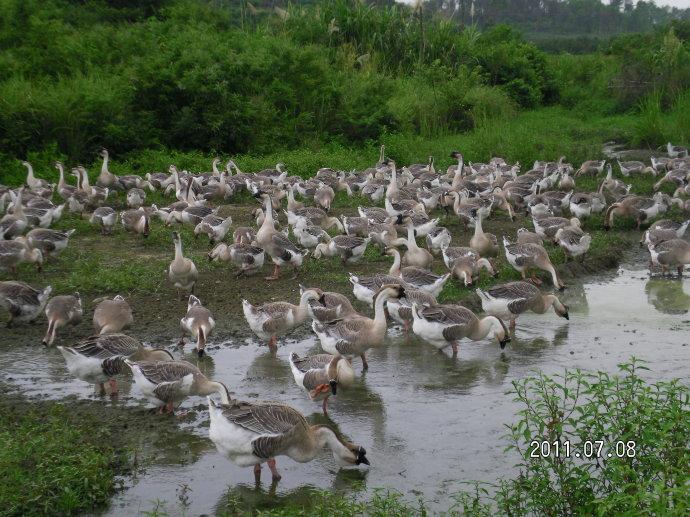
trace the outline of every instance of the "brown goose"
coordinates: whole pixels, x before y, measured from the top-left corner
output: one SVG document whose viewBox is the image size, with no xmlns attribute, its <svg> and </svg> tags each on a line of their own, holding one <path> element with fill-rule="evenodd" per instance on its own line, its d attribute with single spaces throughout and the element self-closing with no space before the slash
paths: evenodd
<svg viewBox="0 0 690 517">
<path fill-rule="evenodd" d="M 505 250 L 506 259 L 517 271 L 521 273 L 523 279 L 526 279 L 526 272 L 532 268 L 537 268 L 548 272 L 551 274 L 553 285 L 561 290 L 565 289 L 565 285 L 559 280 L 555 269 L 545 249 L 541 246 L 537 244 L 512 244 L 504 237 L 503 241 Z M 537 284 L 542 284 L 533 274 L 532 281 Z"/>
<path fill-rule="evenodd" d="M 101 334 L 116 333 L 130 326 L 133 322 L 133 317 L 131 308 L 123 296 L 118 295 L 111 299 L 103 299 L 99 302 L 94 311 L 93 321 L 95 332 Z M 94 299 L 94 303 L 98 301 Z"/>
<path fill-rule="evenodd" d="M 300 358 L 294 351 L 290 356 L 290 364 L 296 384 L 308 393 L 311 400 L 316 400 L 323 398 L 322 408 L 324 415 L 327 415 L 328 400 L 331 395 L 336 396 L 338 389 L 350 387 L 354 380 L 354 371 L 349 361 L 343 357 L 329 354 L 321 354 Z"/>
<path fill-rule="evenodd" d="M 45 309 L 45 314 L 48 321 L 48 326 L 46 334 L 42 341 L 44 345 L 52 345 L 56 337 L 57 330 L 62 327 L 68 325 L 76 325 L 80 323 L 83 315 L 82 302 L 79 293 L 77 292 L 73 295 L 64 295 L 51 298 Z"/>
</svg>

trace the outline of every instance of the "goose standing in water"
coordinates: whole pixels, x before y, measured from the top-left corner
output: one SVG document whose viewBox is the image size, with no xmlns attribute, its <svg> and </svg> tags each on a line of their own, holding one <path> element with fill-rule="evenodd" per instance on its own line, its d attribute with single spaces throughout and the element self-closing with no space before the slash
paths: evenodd
<svg viewBox="0 0 690 517">
<path fill-rule="evenodd" d="M 76 325 L 80 323 L 83 315 L 82 302 L 78 292 L 73 295 L 65 295 L 53 297 L 47 304 L 45 310 L 45 314 L 48 321 L 48 326 L 46 334 L 43 340 L 43 344 L 48 346 L 53 344 L 58 329 L 67 325 Z"/>
<path fill-rule="evenodd" d="M 0 307 L 4 307 L 11 315 L 6 327 L 10 328 L 16 323 L 32 322 L 38 317 L 45 307 L 52 291 L 52 286 L 48 286 L 41 290 L 35 289 L 26 283 L 17 281 L 0 281 Z"/>
<path fill-rule="evenodd" d="M 184 257 L 182 247 L 182 241 L 178 232 L 173 232 L 173 240 L 175 247 L 175 253 L 174 258 L 168 269 L 168 278 L 177 290 L 178 297 L 184 292 L 189 292 L 193 293 L 195 285 L 198 279 L 198 272 L 194 263 L 191 259 Z"/>
<path fill-rule="evenodd" d="M 260 339 L 268 341 L 269 348 L 274 354 L 277 350 L 277 337 L 286 333 L 293 328 L 303 323 L 308 315 L 307 308 L 309 300 L 318 300 L 319 294 L 314 290 L 306 290 L 301 294 L 299 306 L 286 302 L 272 302 L 256 307 L 246 300 L 242 302 L 245 318 L 251 329 Z"/>
<path fill-rule="evenodd" d="M 311 400 L 323 399 L 322 409 L 325 416 L 327 416 L 328 400 L 331 395 L 336 396 L 338 389 L 347 388 L 351 386 L 354 380 L 354 371 L 349 361 L 343 357 L 329 354 L 321 354 L 300 358 L 294 351 L 290 356 L 290 364 L 296 384 L 307 392 Z"/>
<path fill-rule="evenodd" d="M 405 288 L 405 296 L 396 298 L 389 298 L 386 303 L 386 307 L 391 318 L 403 327 L 403 332 L 407 334 L 413 322 L 412 311 L 412 304 L 431 306 L 437 303 L 436 298 L 427 292 L 419 289 L 409 288 Z"/>
<path fill-rule="evenodd" d="M 560 290 L 565 289 L 565 285 L 558 278 L 555 268 L 551 262 L 547 252 L 543 247 L 537 244 L 512 244 L 504 237 L 504 244 L 506 259 L 521 275 L 525 280 L 527 271 L 531 268 L 538 268 L 551 274 L 553 285 Z M 532 280 L 536 285 L 542 282 L 535 277 L 533 272 Z"/>
<path fill-rule="evenodd" d="M 230 392 L 225 384 L 210 380 L 194 365 L 186 361 L 179 360 L 167 361 L 143 361 L 137 362 L 129 358 L 123 360 L 132 370 L 134 381 L 141 390 L 145 398 L 155 406 L 159 408 L 159 413 L 174 413 L 174 409 L 188 396 L 202 396 L 217 393 L 220 397 L 223 404 L 228 404 L 230 400 Z"/>
<path fill-rule="evenodd" d="M 387 329 L 387 323 L 385 313 L 385 305 L 387 300 L 393 298 L 401 298 L 405 296 L 405 288 L 398 284 L 387 284 L 382 286 L 374 298 L 374 318 L 362 317 L 347 317 L 323 324 L 316 321 L 312 322 L 312 328 L 320 340 L 322 349 L 326 352 L 333 355 L 342 355 L 350 358 L 359 356 L 362 360 L 364 370 L 368 369 L 365 353 L 369 348 L 383 344 Z"/>
<path fill-rule="evenodd" d="M 215 326 L 215 322 L 210 311 L 203 306 L 199 298 L 191 294 L 188 303 L 188 310 L 185 316 L 180 321 L 181 328 L 183 332 L 183 336 L 178 343 L 179 347 L 184 347 L 184 335 L 188 334 L 197 341 L 196 350 L 199 357 L 203 357 L 207 339 L 211 332 Z"/>
<path fill-rule="evenodd" d="M 336 461 L 342 465 L 369 465 L 365 449 L 344 440 L 328 427 L 319 425 L 310 425 L 301 413 L 290 406 L 274 402 L 246 402 L 234 401 L 228 405 L 219 405 L 209 398 L 210 427 L 209 436 L 221 453 L 229 457 L 232 462 L 242 467 L 253 466 L 256 482 L 260 479 L 262 463 L 267 462 L 275 482 L 281 478 L 277 470 L 275 456 L 285 455 L 298 462 L 303 463 L 313 460 L 321 449 L 325 447 L 331 450 Z"/>
<path fill-rule="evenodd" d="M 531 311 L 538 314 L 544 314 L 551 306 L 558 316 L 569 319 L 568 306 L 561 303 L 558 297 L 552 294 L 543 295 L 538 288 L 529 282 L 518 281 L 495 286 L 485 290 L 475 289 L 481 301 L 483 311 L 490 315 L 509 320 L 509 329 L 514 329 L 519 315 L 527 311 Z"/>
<path fill-rule="evenodd" d="M 685 265 L 690 264 L 690 243 L 683 239 L 677 238 L 661 242 L 655 245 L 650 244 L 648 247 L 651 257 L 651 263 L 662 268 L 662 274 L 665 274 L 669 268 L 677 268 L 678 276 L 680 279 L 682 277 Z"/>
<path fill-rule="evenodd" d="M 118 392 L 116 377 L 122 372 L 125 358 L 135 361 L 171 361 L 175 358 L 165 349 L 147 349 L 136 339 L 121 333 L 111 333 L 113 334 L 97 335 L 91 336 L 80 341 L 75 346 L 61 346 L 57 347 L 64 357 L 68 371 L 78 379 L 98 386 L 101 395 L 105 394 L 105 382 L 108 382 L 111 388 L 111 395 L 115 396 Z"/>
<path fill-rule="evenodd" d="M 480 319 L 470 310 L 460 305 L 445 305 L 423 306 L 414 303 L 412 308 L 413 322 L 413 332 L 423 339 L 441 350 L 451 345 L 453 357 L 457 357 L 459 343 L 464 337 L 476 341 L 482 340 L 490 334 L 498 341 L 502 350 L 510 340 L 506 327 L 500 319 L 494 316 L 487 316 Z"/>
<path fill-rule="evenodd" d="M 124 297 L 118 295 L 111 299 L 103 299 L 99 302 L 94 311 L 93 321 L 95 332 L 99 334 L 117 333 L 130 326 L 133 322 L 133 317 L 132 310 Z"/>
</svg>

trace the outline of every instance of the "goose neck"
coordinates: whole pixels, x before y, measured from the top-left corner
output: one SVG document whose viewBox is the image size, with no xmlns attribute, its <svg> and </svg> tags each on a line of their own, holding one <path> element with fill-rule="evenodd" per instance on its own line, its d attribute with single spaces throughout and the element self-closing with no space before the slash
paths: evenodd
<svg viewBox="0 0 690 517">
<path fill-rule="evenodd" d="M 390 268 L 389 272 L 390 276 L 399 277 L 401 273 L 401 258 L 400 254 L 397 250 L 393 249 L 391 253 L 393 254 L 394 259 L 393 263 Z"/>
<path fill-rule="evenodd" d="M 492 330 L 501 325 L 497 318 L 493 316 L 487 316 L 477 321 L 474 329 L 469 336 L 471 340 L 477 341 L 481 340 L 487 337 Z"/>
</svg>

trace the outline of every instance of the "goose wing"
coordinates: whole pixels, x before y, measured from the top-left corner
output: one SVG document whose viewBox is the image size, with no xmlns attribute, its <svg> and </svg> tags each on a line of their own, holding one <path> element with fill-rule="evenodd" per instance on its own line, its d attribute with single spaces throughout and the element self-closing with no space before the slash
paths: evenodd
<svg viewBox="0 0 690 517">
<path fill-rule="evenodd" d="M 521 266 L 529 264 L 533 259 L 535 252 L 533 246 L 529 244 L 513 244 L 506 246 L 506 248 L 510 254 L 514 256 L 516 265 Z"/>
<path fill-rule="evenodd" d="M 412 267 L 407 267 L 402 269 L 401 276 L 404 281 L 413 285 L 425 285 L 432 284 L 440 279 L 441 277 L 429 271 L 420 268 Z"/>
<path fill-rule="evenodd" d="M 353 343 L 356 341 L 359 335 L 367 326 L 371 324 L 372 320 L 361 317 L 337 320 L 331 323 L 324 325 L 326 333 L 338 341 L 335 345 L 336 350 L 342 355 L 357 354 L 362 353 L 354 349 Z"/>
<path fill-rule="evenodd" d="M 0 282 L 0 297 L 4 297 L 9 302 L 19 306 L 34 305 L 39 305 L 39 291 L 22 282 L 7 281 L 5 282 Z"/>
<path fill-rule="evenodd" d="M 348 251 L 360 246 L 364 243 L 364 239 L 359 237 L 343 235 L 340 235 L 333 238 L 336 248 L 340 251 Z"/>
<path fill-rule="evenodd" d="M 134 353 L 142 347 L 141 343 L 135 338 L 122 334 L 105 334 L 103 335 L 96 335 L 90 336 L 78 342 L 72 349 L 84 356 L 102 359 L 107 359 L 116 356 L 128 356 Z"/>
<path fill-rule="evenodd" d="M 477 319 L 472 311 L 461 306 L 439 305 L 438 306 L 426 307 L 421 311 L 423 318 L 429 321 L 437 323 L 445 326 L 442 331 L 443 338 L 449 341 L 457 341 L 465 336 L 465 330 L 467 326 Z"/>
<path fill-rule="evenodd" d="M 135 363 L 139 368 L 143 376 L 152 383 L 160 385 L 174 383 L 181 380 L 186 376 L 192 374 L 201 374 L 200 370 L 192 364 L 186 361 L 164 361 L 160 362 L 156 361 L 146 361 Z"/>
<path fill-rule="evenodd" d="M 290 252 L 297 254 L 301 254 L 301 250 L 286 236 L 283 233 L 279 232 L 272 235 L 272 244 L 282 250 Z"/>
<path fill-rule="evenodd" d="M 330 363 L 334 356 L 330 354 L 320 354 L 304 357 L 300 357 L 295 354 L 294 358 L 290 358 L 293 363 L 301 372 L 305 373 L 311 370 L 322 369 Z"/>
<path fill-rule="evenodd" d="M 519 314 L 527 310 L 534 297 L 540 295 L 539 289 L 535 286 L 527 282 L 511 282 L 506 284 L 494 286 L 486 291 L 491 297 L 505 300 L 509 300 L 508 305 L 509 310 L 515 314 Z"/>
<path fill-rule="evenodd" d="M 287 324 L 287 320 L 293 305 L 286 302 L 273 302 L 260 307 L 259 311 L 263 313 L 268 319 L 263 323 L 263 329 L 268 332 L 272 332 L 282 330 Z"/>
</svg>

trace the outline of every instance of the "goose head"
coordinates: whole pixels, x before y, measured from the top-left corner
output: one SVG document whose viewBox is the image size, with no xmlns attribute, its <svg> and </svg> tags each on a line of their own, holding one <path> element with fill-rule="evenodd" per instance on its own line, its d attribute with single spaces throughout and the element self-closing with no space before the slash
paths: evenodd
<svg viewBox="0 0 690 517">
<path fill-rule="evenodd" d="M 99 151 L 99 155 L 104 158 L 107 158 L 109 155 L 109 153 L 107 149 L 103 148 Z"/>
</svg>

